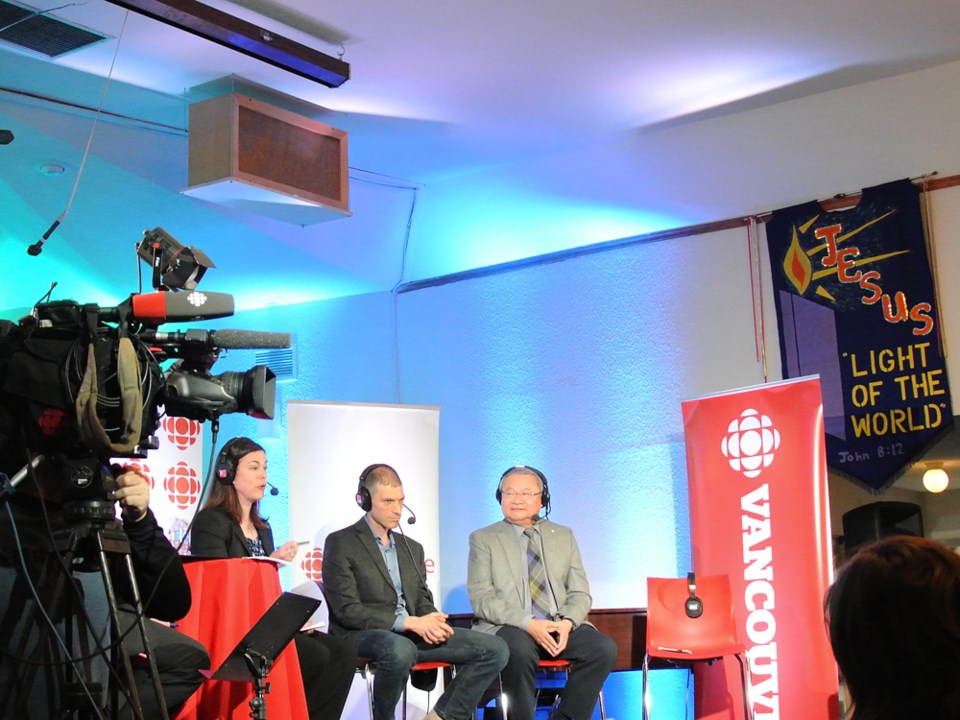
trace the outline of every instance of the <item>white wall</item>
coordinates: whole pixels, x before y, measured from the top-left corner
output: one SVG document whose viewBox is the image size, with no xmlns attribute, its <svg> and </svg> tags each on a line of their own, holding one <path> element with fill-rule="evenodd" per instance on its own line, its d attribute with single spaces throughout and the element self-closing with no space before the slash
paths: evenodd
<svg viewBox="0 0 960 720">
<path fill-rule="evenodd" d="M 570 151 L 429 186 L 421 194 L 408 264 L 408 279 L 428 277 L 522 257 L 529 247 L 544 252 L 647 232 L 753 214 L 934 171 L 944 176 L 960 172 L 960 65 L 953 63 L 764 107 L 755 107 L 763 98 L 704 113 L 703 118 L 622 135 L 616 142 L 589 143 L 570 137 Z"/>
</svg>

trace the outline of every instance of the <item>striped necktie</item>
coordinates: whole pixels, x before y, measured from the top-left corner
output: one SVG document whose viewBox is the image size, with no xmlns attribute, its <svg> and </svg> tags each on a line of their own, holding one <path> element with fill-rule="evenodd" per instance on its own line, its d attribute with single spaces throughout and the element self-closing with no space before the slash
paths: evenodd
<svg viewBox="0 0 960 720">
<path fill-rule="evenodd" d="M 537 540 L 537 531 L 531 527 L 523 531 L 528 540 L 527 558 L 528 564 L 528 580 L 530 588 L 532 612 L 535 617 L 542 619 L 550 616 L 550 606 L 547 594 L 547 581 L 545 569 Z"/>
</svg>

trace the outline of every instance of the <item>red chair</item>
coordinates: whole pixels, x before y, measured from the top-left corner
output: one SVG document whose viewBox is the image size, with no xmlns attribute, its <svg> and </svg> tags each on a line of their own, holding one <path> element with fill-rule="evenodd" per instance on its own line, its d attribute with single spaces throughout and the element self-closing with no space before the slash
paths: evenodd
<svg viewBox="0 0 960 720">
<path fill-rule="evenodd" d="M 642 715 L 644 720 L 649 719 L 650 699 L 648 677 L 649 663 L 652 658 L 660 659 L 678 667 L 691 668 L 696 661 L 710 663 L 729 655 L 736 656 L 740 670 L 744 717 L 751 720 L 749 681 L 749 665 L 745 645 L 738 640 L 729 575 L 715 575 L 698 578 L 691 572 L 686 578 L 647 578 L 648 597 L 646 647 L 643 667 L 643 681 L 644 693 Z"/>
<path fill-rule="evenodd" d="M 376 663 L 369 658 L 360 657 L 358 660 L 358 671 L 362 674 L 365 679 L 367 687 L 368 708 L 370 720 L 373 720 L 373 686 Z M 453 667 L 450 663 L 444 662 L 420 662 L 413 665 L 411 672 L 434 670 L 439 670 Z M 407 687 L 404 686 L 402 698 L 402 720 L 407 720 Z M 428 693 L 428 707 L 429 705 L 429 691 Z"/>
<path fill-rule="evenodd" d="M 373 681 L 377 663 L 370 658 L 358 657 L 357 670 L 365 680 L 367 688 L 368 709 L 370 720 L 373 720 Z M 421 662 L 416 664 L 411 668 L 411 672 L 451 668 L 455 674 L 455 669 L 450 663 L 442 662 Z M 404 686 L 402 700 L 403 705 L 402 716 L 403 720 L 407 719 L 407 687 Z M 329 606 L 324 584 L 320 581 L 316 581 L 325 603 Z"/>
</svg>

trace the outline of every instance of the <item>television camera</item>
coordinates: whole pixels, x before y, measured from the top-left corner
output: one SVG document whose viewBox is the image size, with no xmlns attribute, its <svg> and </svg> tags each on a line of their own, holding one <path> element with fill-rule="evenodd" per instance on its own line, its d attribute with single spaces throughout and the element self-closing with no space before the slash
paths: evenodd
<svg viewBox="0 0 960 720">
<path fill-rule="evenodd" d="M 136 627 L 145 652 L 159 717 L 168 717 L 145 612 L 156 589 L 141 603 L 131 543 L 116 519 L 116 503 L 111 492 L 116 472 L 108 464 L 116 458 L 144 456 L 159 445 L 154 435 L 163 414 L 219 424 L 220 415 L 237 412 L 264 418 L 274 417 L 275 374 L 263 364 L 241 372 L 210 373 L 222 350 L 234 348 L 289 348 L 290 334 L 234 330 L 161 332 L 163 323 L 199 321 L 233 315 L 232 295 L 197 290 L 197 282 L 213 263 L 198 249 L 183 246 L 161 228 L 145 231 L 136 254 L 153 268 L 153 292 L 133 294 L 113 308 L 69 300 L 37 302 L 31 313 L 18 322 L 0 321 L 0 500 L 4 505 L 1 567 L 14 567 L 7 552 L 21 541 L 7 542 L 22 530 L 31 540 L 15 567 L 18 574 L 3 615 L 3 634 L 17 632 L 16 644 L 4 634 L 3 647 L 17 647 L 44 661 L 4 663 L 9 657 L 0 658 L 0 668 L 16 677 L 0 695 L 0 715 L 33 700 L 49 703 L 50 714 L 107 717 L 101 706 L 109 693 L 116 711 L 118 691 L 126 696 L 135 718 L 147 720 L 137 680 L 126 652 L 117 653 L 123 672 L 110 673 L 110 694 L 90 670 L 96 656 L 113 666 L 102 645 L 76 663 L 94 640 L 84 594 L 72 577 L 66 583 L 61 573 L 101 571 L 113 637 L 118 644 Z M 11 499 L 18 482 L 31 475 L 37 479 L 43 501 L 53 500 L 63 511 L 54 524 L 44 509 L 49 538 L 44 537 L 28 503 L 19 503 L 14 514 Z M 32 576 L 50 580 L 29 594 L 19 578 Z M 134 608 L 130 628 L 125 630 L 120 613 L 120 601 Z M 120 570 L 126 592 L 116 593 L 113 571 Z M 57 647 L 49 640 L 62 631 L 66 640 Z M 16 514 L 29 519 L 17 530 Z M 141 547 L 137 561 L 150 564 Z"/>
<path fill-rule="evenodd" d="M 64 475 L 63 494 L 70 499 L 92 499 L 103 495 L 102 475 L 111 457 L 143 457 L 159 443 L 154 435 L 163 414 L 217 423 L 220 415 L 237 412 L 263 418 L 273 418 L 275 395 L 275 374 L 263 364 L 245 371 L 210 374 L 222 350 L 290 347 L 290 333 L 191 329 L 184 332 L 160 332 L 163 323 L 199 321 L 231 316 L 235 308 L 230 294 L 200 291 L 195 287 L 206 269 L 214 266 L 202 251 L 181 245 L 160 227 L 146 232 L 137 249 L 138 256 L 152 266 L 154 292 L 133 294 L 114 308 L 68 300 L 36 303 L 31 314 L 14 323 L 0 320 L 0 442 L 41 455 L 58 465 Z M 21 454 L 15 467 L 6 457 L 2 469 L 22 467 L 25 461 Z"/>
</svg>

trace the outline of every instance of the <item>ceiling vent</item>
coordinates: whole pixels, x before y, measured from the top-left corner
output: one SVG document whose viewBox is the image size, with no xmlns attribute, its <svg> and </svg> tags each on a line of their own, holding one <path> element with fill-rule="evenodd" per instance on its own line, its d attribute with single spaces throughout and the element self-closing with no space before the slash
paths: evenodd
<svg viewBox="0 0 960 720">
<path fill-rule="evenodd" d="M 106 36 L 94 32 L 49 16 L 42 10 L 0 0 L 0 41 L 19 48 L 43 55 L 49 58 L 56 58 L 102 41 Z"/>
</svg>

